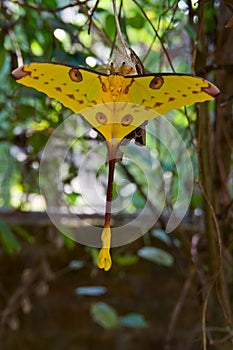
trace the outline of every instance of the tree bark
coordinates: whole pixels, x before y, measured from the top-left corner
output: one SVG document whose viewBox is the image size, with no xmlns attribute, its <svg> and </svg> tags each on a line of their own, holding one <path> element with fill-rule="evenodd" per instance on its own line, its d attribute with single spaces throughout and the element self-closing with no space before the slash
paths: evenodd
<svg viewBox="0 0 233 350">
<path fill-rule="evenodd" d="M 215 287 L 215 292 L 212 296 L 209 310 L 211 314 L 211 320 L 221 324 L 221 318 L 219 312 L 219 306 L 224 317 L 225 323 L 232 326 L 232 314 L 226 275 L 226 267 L 224 264 L 223 256 L 228 247 L 224 244 L 226 238 L 230 233 L 230 220 L 229 220 L 231 205 L 230 192 L 228 182 L 230 172 L 231 158 L 232 132 L 231 95 L 233 90 L 232 67 L 231 63 L 233 56 L 232 48 L 233 36 L 233 30 L 226 29 L 225 25 L 230 16 L 225 3 L 221 1 L 219 8 L 215 8 L 212 2 L 200 5 L 199 20 L 199 38 L 202 48 L 201 52 L 197 52 L 196 59 L 196 71 L 211 72 L 209 79 L 214 79 L 213 72 L 215 76 L 215 82 L 221 91 L 221 96 L 217 98 L 215 106 L 215 113 L 205 104 L 199 108 L 198 128 L 199 134 L 199 157 L 200 187 L 202 191 L 204 201 L 205 219 L 205 237 L 207 242 L 208 252 L 209 277 Z M 205 10 L 208 5 L 208 15 L 205 16 Z M 209 64 L 210 60 L 214 61 Z"/>
</svg>

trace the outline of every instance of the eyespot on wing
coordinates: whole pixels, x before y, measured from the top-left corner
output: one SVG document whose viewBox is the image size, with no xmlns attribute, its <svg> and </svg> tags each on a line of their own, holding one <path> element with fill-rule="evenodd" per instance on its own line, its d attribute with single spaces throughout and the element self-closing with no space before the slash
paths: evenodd
<svg viewBox="0 0 233 350">
<path fill-rule="evenodd" d="M 130 114 L 126 114 L 126 115 L 122 117 L 121 121 L 121 125 L 123 126 L 127 126 L 131 124 L 133 120 L 133 116 Z"/>
<path fill-rule="evenodd" d="M 164 82 L 164 81 L 163 77 L 159 76 L 155 76 L 151 81 L 149 85 L 150 88 L 153 89 L 160 89 L 162 86 Z"/>
<path fill-rule="evenodd" d="M 107 124 L 107 117 L 104 113 L 100 112 L 97 112 L 95 116 L 95 117 L 97 121 L 98 122 L 103 125 Z"/>
<path fill-rule="evenodd" d="M 73 68 L 69 71 L 69 75 L 72 81 L 79 82 L 81 82 L 83 79 L 81 72 L 80 73 L 79 69 L 75 68 Z"/>
</svg>

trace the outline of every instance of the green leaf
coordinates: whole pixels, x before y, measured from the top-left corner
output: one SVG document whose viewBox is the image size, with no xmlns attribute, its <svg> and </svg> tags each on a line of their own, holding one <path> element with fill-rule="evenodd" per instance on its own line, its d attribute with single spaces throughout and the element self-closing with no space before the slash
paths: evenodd
<svg viewBox="0 0 233 350">
<path fill-rule="evenodd" d="M 138 255 L 143 258 L 152 262 L 165 266 L 169 267 L 173 265 L 174 261 L 174 258 L 168 253 L 161 249 L 153 247 L 144 247 L 139 250 L 138 251 Z"/>
<path fill-rule="evenodd" d="M 34 56 L 43 56 L 43 49 L 39 43 L 40 42 L 34 41 L 33 40 L 30 46 L 32 52 Z"/>
<path fill-rule="evenodd" d="M 74 206 L 77 200 L 77 196 L 78 198 L 79 194 L 73 193 L 68 193 L 70 194 L 66 194 L 66 196 L 69 201 L 69 203 L 73 204 Z"/>
<path fill-rule="evenodd" d="M 8 227 L 2 219 L 0 219 L 0 241 L 4 249 L 10 254 L 12 254 L 20 251 L 21 249 L 21 245 L 16 237 L 9 227 Z"/>
<path fill-rule="evenodd" d="M 112 188 L 112 200 L 113 200 L 117 199 L 118 195 L 118 185 L 114 180 Z"/>
<path fill-rule="evenodd" d="M 21 103 L 20 108 L 20 112 L 21 120 L 33 119 L 32 118 L 34 117 L 35 113 L 35 107 L 25 103 Z"/>
<path fill-rule="evenodd" d="M 35 237 L 28 233 L 25 229 L 20 226 L 14 226 L 13 228 L 16 233 L 23 238 L 29 243 L 34 243 L 35 241 Z"/>
<path fill-rule="evenodd" d="M 138 259 L 138 256 L 136 255 L 119 255 L 114 257 L 114 261 L 117 261 L 115 262 L 122 266 L 127 266 L 132 265 L 136 263 L 137 263 Z"/>
<path fill-rule="evenodd" d="M 69 238 L 66 234 L 62 234 L 61 232 L 62 238 L 66 247 L 71 250 L 75 248 L 76 244 L 76 243 L 73 239 Z"/>
<path fill-rule="evenodd" d="M 144 328 L 148 327 L 148 324 L 143 315 L 136 313 L 130 313 L 126 315 L 119 318 L 120 319 L 120 323 L 123 327 L 124 326 L 132 328 Z"/>
<path fill-rule="evenodd" d="M 9 142 L 1 142 L 0 145 L 0 186 L 1 190 L 0 195 L 1 204 L 5 206 L 9 206 L 10 204 L 10 200 L 11 196 L 10 189 L 12 182 L 16 172 L 15 161 L 12 157 L 10 153 L 11 145 Z M 3 122 L 1 125 L 2 126 Z"/>
<path fill-rule="evenodd" d="M 29 145 L 32 146 L 33 150 L 33 154 L 37 154 L 45 145 L 48 139 L 47 135 L 42 134 L 44 133 L 38 132 L 39 133 L 35 132 L 27 139 Z"/>
<path fill-rule="evenodd" d="M 89 253 L 90 254 L 94 265 L 96 265 L 98 257 L 99 252 L 97 248 L 89 247 L 85 247 L 85 251 Z"/>
<path fill-rule="evenodd" d="M 135 208 L 139 209 L 144 207 L 145 205 L 145 200 L 140 193 L 136 192 L 135 192 L 132 199 L 132 203 L 135 207 Z"/>
<path fill-rule="evenodd" d="M 144 18 L 142 17 L 140 13 L 136 14 L 134 15 L 136 16 L 127 19 L 127 25 L 129 25 L 133 27 L 134 28 L 140 29 L 144 26 L 145 22 Z"/>
<path fill-rule="evenodd" d="M 44 0 L 43 3 L 44 6 L 50 8 L 56 8 L 58 6 L 58 2 L 54 0 Z M 60 2 L 63 4 L 66 2 L 64 1 L 65 2 Z"/>
<path fill-rule="evenodd" d="M 175 125 L 181 127 L 187 127 L 189 124 L 187 117 L 182 113 L 179 111 L 174 111 L 174 115 L 173 113 L 174 119 L 173 117 L 174 123 Z"/>
<path fill-rule="evenodd" d="M 111 306 L 104 302 L 98 302 L 91 305 L 91 315 L 94 321 L 99 325 L 106 329 L 113 329 L 119 327 L 120 323 L 119 318 L 115 309 L 111 307 Z"/>
<path fill-rule="evenodd" d="M 2 49 L 0 51 L 0 71 L 1 71 L 5 63 L 6 57 L 7 57 L 7 53 L 6 50 Z"/>
<path fill-rule="evenodd" d="M 171 241 L 168 234 L 163 230 L 159 229 L 155 229 L 157 230 L 153 230 L 152 235 L 153 236 L 161 241 L 165 243 L 169 246 L 171 245 Z"/>
<path fill-rule="evenodd" d="M 109 38 L 110 37 L 113 41 L 116 30 L 115 19 L 113 15 L 111 14 L 107 15 L 107 16 L 105 20 L 105 24 L 106 30 L 108 34 Z"/>
</svg>

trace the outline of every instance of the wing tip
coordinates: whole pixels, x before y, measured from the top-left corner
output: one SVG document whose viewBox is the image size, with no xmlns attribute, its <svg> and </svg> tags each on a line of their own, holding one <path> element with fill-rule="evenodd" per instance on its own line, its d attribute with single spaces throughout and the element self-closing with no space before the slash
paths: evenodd
<svg viewBox="0 0 233 350">
<path fill-rule="evenodd" d="M 214 98 L 215 98 L 220 94 L 220 90 L 213 84 L 209 82 L 208 86 L 201 89 L 205 92 Z"/>
<path fill-rule="evenodd" d="M 26 71 L 24 71 L 24 66 L 21 66 L 19 67 L 14 70 L 13 70 L 11 74 L 14 79 L 17 80 L 18 80 L 25 77 L 26 76 L 31 74 L 30 72 Z"/>
</svg>

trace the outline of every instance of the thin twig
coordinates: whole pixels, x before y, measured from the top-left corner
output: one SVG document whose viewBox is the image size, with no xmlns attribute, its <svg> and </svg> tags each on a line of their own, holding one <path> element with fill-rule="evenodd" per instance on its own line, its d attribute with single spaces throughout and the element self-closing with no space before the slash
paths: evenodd
<svg viewBox="0 0 233 350">
<path fill-rule="evenodd" d="M 206 325 L 203 323 L 206 322 L 206 312 L 208 303 L 208 299 L 213 286 L 217 282 L 221 289 L 220 294 L 219 301 L 222 307 L 223 313 L 226 320 L 231 324 L 231 312 L 228 304 L 228 300 L 225 300 L 226 294 L 224 287 L 224 279 L 222 261 L 222 244 L 221 235 L 216 213 L 210 200 L 209 195 L 204 187 L 201 179 L 202 179 L 204 175 L 207 176 L 207 174 L 203 174 L 203 168 L 201 152 L 201 141 L 203 136 L 200 110 L 200 106 L 198 109 L 199 117 L 198 143 L 197 147 L 198 164 L 200 176 L 197 182 L 201 191 L 206 204 L 207 204 L 208 210 L 216 232 L 215 236 L 208 239 L 217 239 L 218 245 L 218 253 L 214 251 L 214 259 L 213 263 L 217 264 L 214 274 L 212 270 L 212 281 L 210 286 L 207 292 L 205 300 L 203 306 L 202 325 L 203 337 L 203 349 L 205 350 L 207 345 L 206 342 Z M 212 241 L 212 246 L 214 243 Z"/>
<path fill-rule="evenodd" d="M 119 22 L 119 17 L 120 19 L 123 4 L 123 0 L 121 0 L 119 8 L 119 12 L 117 15 L 116 10 L 116 4 L 114 7 L 114 1 L 113 4 L 114 14 L 115 18 L 115 22 Z M 116 29 L 114 37 L 111 48 L 110 57 L 111 58 L 113 54 L 115 48 L 117 48 L 116 41 L 116 40 L 118 36 L 118 28 L 116 24 Z M 120 32 L 121 34 L 121 29 Z"/>
<path fill-rule="evenodd" d="M 184 284 L 178 300 L 172 313 L 171 320 L 168 328 L 168 332 L 166 338 L 166 343 L 165 350 L 169 350 L 170 348 L 170 343 L 173 336 L 174 331 L 178 318 L 180 314 L 186 298 L 191 287 L 193 278 L 196 272 L 196 267 L 192 266 L 189 273 L 187 278 Z"/>
<path fill-rule="evenodd" d="M 160 36 L 154 25 L 150 19 L 147 15 L 143 8 L 137 1 L 138 0 L 133 0 L 133 1 L 138 7 L 141 11 L 146 19 L 153 29 L 155 33 L 159 40 L 163 50 L 166 56 L 172 70 L 175 74 L 175 69 L 173 65 L 167 50 L 164 45 Z"/>
<path fill-rule="evenodd" d="M 13 44 L 13 46 L 14 46 L 17 59 L 17 62 L 18 66 L 22 66 L 23 64 L 23 59 L 21 51 L 17 41 L 17 39 L 15 35 L 13 30 L 11 29 L 9 29 L 8 32 Z"/>
<path fill-rule="evenodd" d="M 106 44 L 107 45 L 111 47 L 112 43 L 112 42 L 105 32 L 95 24 L 95 23 L 92 19 L 92 24 L 91 24 L 95 31 L 101 38 Z M 86 6 L 85 5 L 84 7 L 82 2 L 80 5 L 79 3 L 79 7 L 82 12 L 83 13 L 89 18 L 90 15 L 88 10 Z"/>
<path fill-rule="evenodd" d="M 92 9 L 90 14 L 89 17 L 88 33 L 89 34 L 90 34 L 92 22 L 93 17 L 94 13 L 98 6 L 99 2 L 99 0 L 96 0 L 96 2 Z"/>
<path fill-rule="evenodd" d="M 127 167 L 121 162 L 122 163 L 119 163 L 122 169 L 126 175 L 130 183 L 134 183 L 137 187 L 137 189 L 142 197 L 149 206 L 153 212 L 158 214 L 158 210 L 155 206 L 147 197 L 143 189 L 140 184 L 136 181 L 134 177 L 129 171 Z M 163 229 L 164 227 L 165 229 L 165 221 L 166 221 L 163 215 L 161 214 L 158 219 Z"/>
<path fill-rule="evenodd" d="M 85 4 L 89 1 L 88 0 L 84 1 L 80 1 L 76 0 L 76 2 L 53 9 L 46 7 L 38 6 L 32 3 L 26 3 L 21 0 L 15 0 L 15 4 L 16 3 L 21 6 L 30 8 L 39 12 L 46 12 L 54 14 L 68 8 L 76 7 L 78 6 L 81 11 L 88 17 L 86 18 L 90 18 L 89 10 Z M 106 33 L 97 26 L 94 21 L 92 21 L 92 25 L 94 28 L 96 32 L 107 45 L 111 46 L 112 42 L 109 38 Z"/>
<path fill-rule="evenodd" d="M 209 287 L 206 294 L 203 304 L 202 317 L 202 338 L 203 350 L 207 350 L 207 339 L 206 322 L 206 318 L 208 302 L 210 295 L 212 289 L 215 281 L 212 281 L 212 282 Z"/>
<path fill-rule="evenodd" d="M 88 0 L 84 1 L 80 1 L 76 0 L 74 3 L 70 3 L 70 4 L 55 8 L 55 9 L 50 8 L 41 6 L 38 6 L 34 4 L 29 2 L 25 3 L 24 1 L 20 0 L 14 0 L 14 3 L 18 4 L 18 5 L 32 9 L 37 11 L 44 12 L 54 13 L 62 11 L 68 8 L 75 7 L 81 5 L 83 5 L 88 2 Z"/>
<path fill-rule="evenodd" d="M 195 66 L 198 50 L 198 44 L 202 34 L 203 30 L 204 17 L 203 12 L 203 5 L 204 4 L 200 3 L 200 7 L 198 19 L 198 30 L 195 41 L 194 42 L 192 57 L 191 71 L 195 76 Z"/>
<path fill-rule="evenodd" d="M 114 16 L 116 25 L 117 37 L 121 45 L 121 49 L 123 49 L 127 57 L 127 50 L 128 48 L 124 40 L 122 35 L 120 26 L 119 19 L 116 7 L 116 1 L 114 0 L 112 0 L 113 6 Z"/>
<path fill-rule="evenodd" d="M 216 270 L 216 275 L 218 275 L 218 274 L 222 268 L 222 242 L 221 235 L 217 218 L 216 214 L 213 207 L 205 190 L 200 179 L 197 180 L 198 185 L 201 190 L 203 196 L 208 206 L 211 213 L 212 218 L 214 222 L 217 234 L 218 243 L 219 253 L 219 264 L 217 272 Z"/>
</svg>

